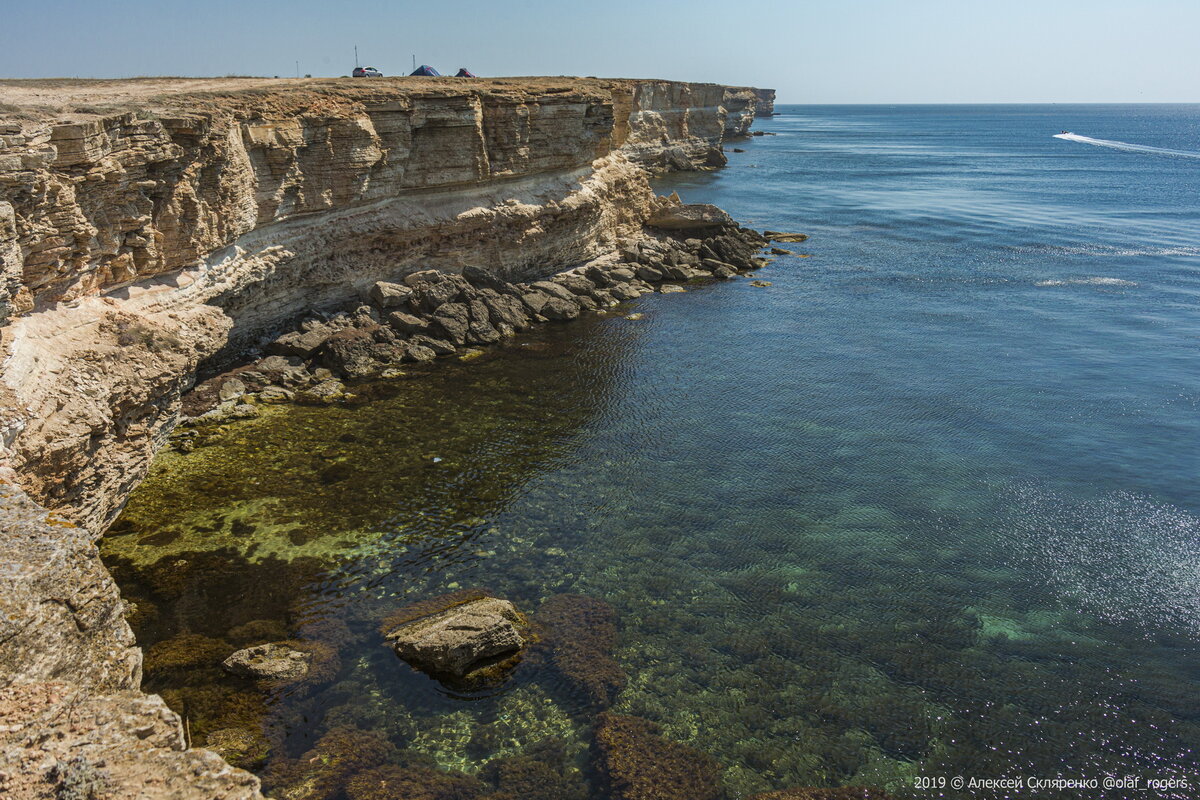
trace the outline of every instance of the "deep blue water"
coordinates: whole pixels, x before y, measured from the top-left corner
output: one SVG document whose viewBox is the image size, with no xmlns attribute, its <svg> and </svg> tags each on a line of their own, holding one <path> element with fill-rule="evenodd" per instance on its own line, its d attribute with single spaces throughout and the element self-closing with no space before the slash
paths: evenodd
<svg viewBox="0 0 1200 800">
<path fill-rule="evenodd" d="M 598 318 L 547 330 L 492 357 L 412 382 L 399 396 L 350 410 L 291 409 L 250 423 L 192 455 L 166 458 L 133 500 L 106 553 L 130 592 L 163 609 L 143 641 L 192 631 L 215 637 L 253 617 L 278 617 L 293 630 L 333 616 L 368 631 L 365 604 L 483 583 L 531 608 L 551 593 L 574 592 L 607 599 L 621 615 L 619 658 L 630 678 L 616 708 L 660 722 L 666 735 L 709 751 L 723 763 L 731 796 L 791 786 L 875 783 L 906 797 L 995 797 L 997 792 L 918 789 L 916 779 L 1135 776 L 1192 782 L 1145 796 L 1200 797 L 1200 481 L 1200 157 L 1200 106 L 783 107 L 722 171 L 661 181 L 659 191 L 719 205 L 748 226 L 811 234 L 757 275 L 769 288 L 742 280 L 636 301 L 640 319 Z M 397 745 L 434 754 L 443 765 L 467 769 L 553 734 L 584 760 L 587 716 L 550 682 L 525 682 L 486 700 L 464 703 L 399 673 L 392 657 L 365 633 L 338 683 L 315 699 L 273 699 L 273 708 L 302 707 L 310 728 L 292 733 L 296 755 L 336 722 L 387 730 Z M 205 547 L 237 550 L 223 591 L 168 598 L 160 566 Z M 268 601 L 258 587 L 281 575 L 279 560 L 332 553 L 339 566 Z M 1052 138 L 1063 129 L 1096 139 L 1182 151 L 1169 156 Z M 1128 791 L 1098 789 L 1036 797 L 1127 797 Z M 254 545 L 229 533 L 230 519 L 258 528 Z M 270 538 L 294 525 L 320 529 L 320 537 Z M 331 462 L 350 475 L 324 480 Z"/>
</svg>

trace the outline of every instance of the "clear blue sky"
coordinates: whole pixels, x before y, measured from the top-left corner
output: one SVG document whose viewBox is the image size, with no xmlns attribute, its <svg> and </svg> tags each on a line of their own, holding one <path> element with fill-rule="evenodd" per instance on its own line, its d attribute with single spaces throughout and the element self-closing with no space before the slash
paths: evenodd
<svg viewBox="0 0 1200 800">
<path fill-rule="evenodd" d="M 570 74 L 615 77 L 658 77 L 775 87 L 781 102 L 985 102 L 1200 101 L 1200 0 L 1002 0 L 996 3 L 979 0 L 777 0 L 571 3 L 540 0 L 430 0 L 423 2 L 309 0 L 263 1 L 0 0 L 0 77 L 124 77 L 140 75 L 294 75 L 296 59 L 302 73 L 332 77 L 349 73 L 356 43 L 363 61 L 391 74 L 408 73 L 413 55 L 445 72 L 466 65 L 479 75 Z"/>
</svg>

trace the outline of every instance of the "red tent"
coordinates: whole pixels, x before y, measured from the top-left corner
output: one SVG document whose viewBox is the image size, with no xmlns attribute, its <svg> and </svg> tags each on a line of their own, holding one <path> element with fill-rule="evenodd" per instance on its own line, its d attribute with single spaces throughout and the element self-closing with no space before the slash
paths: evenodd
<svg viewBox="0 0 1200 800">
<path fill-rule="evenodd" d="M 464 67 L 459 69 L 455 76 L 456 77 L 464 77 L 471 78 L 478 77 Z"/>
</svg>

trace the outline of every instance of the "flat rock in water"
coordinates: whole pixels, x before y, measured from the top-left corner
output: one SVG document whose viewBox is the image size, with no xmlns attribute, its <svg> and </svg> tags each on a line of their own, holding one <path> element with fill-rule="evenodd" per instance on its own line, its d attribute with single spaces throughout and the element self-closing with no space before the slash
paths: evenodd
<svg viewBox="0 0 1200 800">
<path fill-rule="evenodd" d="M 410 665 L 433 675 L 448 675 L 461 678 L 485 662 L 518 653 L 526 643 L 521 631 L 526 626 L 523 618 L 511 602 L 491 597 L 483 597 L 406 623 L 386 634 L 386 638 L 397 654 Z"/>
<path fill-rule="evenodd" d="M 806 241 L 809 237 L 805 234 L 791 233 L 776 231 L 772 231 L 768 230 L 763 232 L 764 236 L 771 241 L 789 243 L 797 243 Z"/>
<path fill-rule="evenodd" d="M 281 680 L 293 680 L 303 677 L 307 674 L 312 658 L 311 654 L 293 648 L 284 643 L 267 643 L 239 650 L 228 657 L 222 664 L 223 668 L 233 674 L 262 679 Z"/>
<path fill-rule="evenodd" d="M 726 212 L 711 204 L 686 204 L 688 205 L 669 206 L 658 211 L 652 215 L 647 224 L 660 230 L 681 231 L 732 227 L 736 224 Z"/>
</svg>

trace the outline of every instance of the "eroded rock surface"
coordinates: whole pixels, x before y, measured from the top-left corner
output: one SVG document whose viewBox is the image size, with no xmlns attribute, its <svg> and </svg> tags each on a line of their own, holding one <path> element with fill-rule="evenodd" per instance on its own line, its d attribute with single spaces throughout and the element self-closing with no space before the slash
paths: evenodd
<svg viewBox="0 0 1200 800">
<path fill-rule="evenodd" d="M 236 651 L 222 662 L 223 668 L 233 674 L 261 679 L 291 681 L 307 676 L 312 658 L 312 654 L 291 647 L 285 643 L 266 643 Z"/>
<path fill-rule="evenodd" d="M 62 797 L 169 798 L 183 800 L 260 800 L 259 779 L 247 772 L 232 767 L 213 752 L 186 748 L 184 731 L 177 716 L 156 696 L 128 690 L 99 695 L 59 681 L 14 685 L 0 690 L 0 796 L 17 800 L 49 800 Z"/>
<path fill-rule="evenodd" d="M 477 669 L 498 659 L 519 653 L 527 642 L 523 632 L 527 625 L 524 618 L 509 601 L 487 597 L 460 604 L 446 610 L 405 623 L 386 634 L 386 639 L 398 655 L 408 663 L 432 675 L 464 678 Z"/>
</svg>

